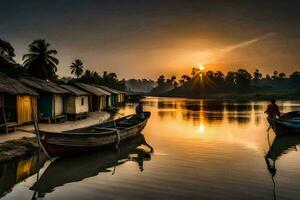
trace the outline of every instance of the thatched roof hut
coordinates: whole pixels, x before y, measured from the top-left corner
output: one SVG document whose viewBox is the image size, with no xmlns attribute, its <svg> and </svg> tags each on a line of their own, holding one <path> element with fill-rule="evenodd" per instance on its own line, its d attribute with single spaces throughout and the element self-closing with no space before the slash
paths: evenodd
<svg viewBox="0 0 300 200">
<path fill-rule="evenodd" d="M 49 93 L 56 94 L 68 94 L 71 93 L 67 90 L 63 88 L 59 87 L 59 85 L 55 83 L 48 80 L 46 80 L 35 78 L 23 78 L 19 79 L 21 82 L 37 90 Z"/>
<path fill-rule="evenodd" d="M 18 95 L 28 95 L 37 96 L 38 94 L 37 92 L 31 89 L 23 84 L 17 80 L 7 77 L 6 75 L 0 74 L 0 92 L 1 94 Z"/>
<path fill-rule="evenodd" d="M 17 125 L 33 121 L 33 117 L 32 112 L 33 110 L 37 111 L 37 105 L 36 101 L 37 99 L 38 93 L 32 89 L 31 89 L 20 82 L 7 76 L 3 74 L 0 74 L 0 106 L 1 110 L 0 117 L 0 128 L 4 128 L 7 133 L 9 129 L 13 128 Z"/>
<path fill-rule="evenodd" d="M 98 86 L 98 87 L 111 93 L 112 94 L 111 97 L 111 104 L 115 104 L 121 102 L 123 102 L 125 99 L 125 92 L 115 89 L 110 88 L 106 86 L 100 85 L 102 86 Z"/>
<path fill-rule="evenodd" d="M 78 88 L 79 88 L 93 95 L 90 98 L 90 110 L 93 111 L 98 111 L 106 108 L 108 105 L 110 101 L 110 93 L 104 90 L 93 85 L 88 84 L 79 82 L 73 82 L 72 84 Z"/>
<path fill-rule="evenodd" d="M 59 86 L 69 91 L 71 95 L 67 95 L 65 99 L 64 106 L 65 113 L 68 114 L 69 118 L 73 118 L 77 119 L 78 117 L 81 118 L 81 116 L 86 116 L 86 115 L 89 110 L 89 98 L 91 95 L 91 94 L 87 92 L 77 88 L 75 86 L 63 84 Z"/>
<path fill-rule="evenodd" d="M 71 93 L 71 92 L 61 87 L 57 84 L 48 80 L 46 80 L 35 78 L 21 78 L 20 81 L 26 85 L 34 89 L 39 92 L 39 96 L 40 96 L 38 104 L 39 105 L 40 119 L 49 121 L 53 120 L 54 122 L 58 119 L 65 119 L 66 117 L 64 114 L 64 96 L 65 96 Z"/>
<path fill-rule="evenodd" d="M 78 82 L 71 83 L 77 87 L 90 93 L 97 96 L 105 96 L 110 95 L 110 93 L 104 90 L 93 85 L 79 82 Z"/>
<path fill-rule="evenodd" d="M 78 96 L 83 96 L 87 95 L 85 96 L 91 95 L 91 94 L 83 90 L 77 88 L 77 87 L 70 85 L 64 84 L 60 84 L 62 85 L 58 85 L 64 89 L 68 90 L 71 94 L 71 95 Z"/>
</svg>

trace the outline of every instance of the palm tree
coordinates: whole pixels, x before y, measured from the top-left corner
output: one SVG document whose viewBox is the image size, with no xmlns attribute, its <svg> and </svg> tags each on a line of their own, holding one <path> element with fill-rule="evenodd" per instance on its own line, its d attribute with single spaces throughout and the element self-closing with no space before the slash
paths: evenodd
<svg viewBox="0 0 300 200">
<path fill-rule="evenodd" d="M 76 59 L 72 64 L 70 67 L 71 69 L 71 74 L 75 74 L 77 78 L 77 79 L 83 74 L 83 70 L 84 68 L 83 63 L 80 59 Z"/>
<path fill-rule="evenodd" d="M 34 40 L 29 46 L 29 51 L 30 53 L 24 55 L 23 58 L 24 62 L 23 64 L 33 76 L 44 79 L 52 79 L 56 77 L 57 66 L 59 62 L 59 60 L 53 56 L 57 54 L 57 51 L 53 49 L 49 49 L 50 44 L 48 43 L 43 39 L 37 39 L 39 40 Z"/>
</svg>

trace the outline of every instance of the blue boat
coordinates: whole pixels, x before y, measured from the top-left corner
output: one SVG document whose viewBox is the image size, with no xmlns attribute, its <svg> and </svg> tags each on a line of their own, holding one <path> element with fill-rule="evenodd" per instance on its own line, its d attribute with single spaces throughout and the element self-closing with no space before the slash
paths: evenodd
<svg viewBox="0 0 300 200">
<path fill-rule="evenodd" d="M 274 131 L 274 133 L 278 136 L 294 134 L 300 134 L 300 111 L 292 111 L 294 112 L 289 112 L 283 115 L 279 118 L 278 119 L 274 119 L 268 118 L 269 124 L 270 122 L 270 126 Z"/>
</svg>

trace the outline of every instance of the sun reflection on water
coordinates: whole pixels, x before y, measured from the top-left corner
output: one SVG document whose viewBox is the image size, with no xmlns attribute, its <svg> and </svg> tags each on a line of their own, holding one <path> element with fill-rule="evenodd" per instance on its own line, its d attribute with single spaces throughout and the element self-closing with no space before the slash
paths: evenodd
<svg viewBox="0 0 300 200">
<path fill-rule="evenodd" d="M 205 128 L 204 124 L 200 124 L 198 128 L 198 132 L 201 134 L 204 134 L 205 130 Z"/>
</svg>

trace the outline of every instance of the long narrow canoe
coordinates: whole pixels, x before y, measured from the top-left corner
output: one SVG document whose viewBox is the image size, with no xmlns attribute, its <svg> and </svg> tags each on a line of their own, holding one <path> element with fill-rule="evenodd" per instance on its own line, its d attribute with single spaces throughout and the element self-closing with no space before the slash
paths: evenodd
<svg viewBox="0 0 300 200">
<path fill-rule="evenodd" d="M 290 112 L 283 115 L 280 118 L 276 119 L 268 119 L 270 125 L 274 131 L 277 136 L 287 135 L 294 134 L 299 134 L 300 136 L 300 111 L 292 111 L 294 112 Z"/>
<path fill-rule="evenodd" d="M 150 118 L 151 114 L 150 112 L 144 112 L 144 118 L 142 119 L 135 115 L 131 115 L 117 119 L 117 120 L 95 125 L 79 129 L 69 131 L 59 132 L 45 132 L 41 131 L 42 136 L 41 141 L 44 146 L 49 154 L 54 155 L 62 154 L 77 153 L 89 151 L 108 146 L 112 146 L 139 135 L 146 125 L 149 118 Z"/>
</svg>

